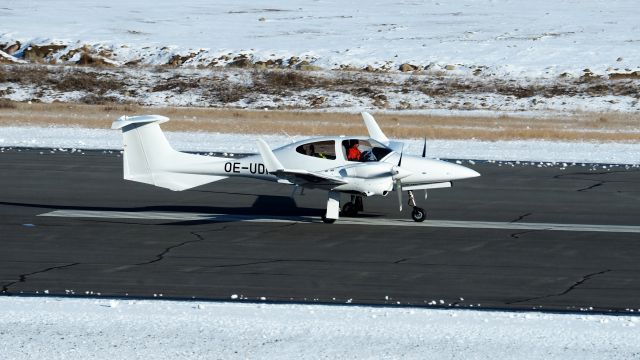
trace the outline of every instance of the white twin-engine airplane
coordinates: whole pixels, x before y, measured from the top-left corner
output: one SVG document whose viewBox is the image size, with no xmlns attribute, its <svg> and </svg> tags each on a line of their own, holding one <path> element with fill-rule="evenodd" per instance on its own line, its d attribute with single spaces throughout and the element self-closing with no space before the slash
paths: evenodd
<svg viewBox="0 0 640 360">
<path fill-rule="evenodd" d="M 328 199 L 325 214 L 322 218 L 325 223 L 333 223 L 339 218 L 341 193 L 347 193 L 352 197 L 342 208 L 343 215 L 352 216 L 363 210 L 362 196 L 386 195 L 393 190 L 397 192 L 400 211 L 402 210 L 402 191 L 408 191 L 409 203 L 413 208 L 411 216 L 417 222 L 423 221 L 426 215 L 424 209 L 416 206 L 413 190 L 425 190 L 430 189 L 451 187 L 451 181 L 481 176 L 475 171 L 462 166 L 443 161 L 425 158 L 426 144 L 421 157 L 402 154 L 403 143 L 391 141 L 385 136 L 372 116 L 364 111 L 362 115 L 370 137 L 328 137 L 307 139 L 272 150 L 263 139 L 257 139 L 259 154 L 236 159 L 215 157 L 185 153 L 173 150 L 158 125 L 170 119 L 157 115 L 123 116 L 113 122 L 112 129 L 122 129 L 124 140 L 124 179 L 145 183 L 177 191 L 188 189 L 234 176 L 240 176 L 272 181 L 309 188 L 328 190 Z"/>
</svg>

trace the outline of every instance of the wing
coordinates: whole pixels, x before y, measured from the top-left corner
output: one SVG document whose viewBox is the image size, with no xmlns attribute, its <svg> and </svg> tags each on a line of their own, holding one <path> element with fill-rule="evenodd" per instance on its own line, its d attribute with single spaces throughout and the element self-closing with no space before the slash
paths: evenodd
<svg viewBox="0 0 640 360">
<path fill-rule="evenodd" d="M 330 189 L 340 185 L 349 183 L 340 178 L 320 173 L 303 170 L 281 169 L 283 170 L 270 171 L 268 172 L 281 179 L 285 179 L 294 184 L 311 188 L 317 188 Z"/>
</svg>

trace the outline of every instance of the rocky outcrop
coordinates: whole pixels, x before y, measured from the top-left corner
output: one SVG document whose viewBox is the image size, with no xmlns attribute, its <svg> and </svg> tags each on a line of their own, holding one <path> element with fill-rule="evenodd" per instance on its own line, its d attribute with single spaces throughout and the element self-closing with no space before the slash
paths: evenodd
<svg viewBox="0 0 640 360">
<path fill-rule="evenodd" d="M 25 63 L 25 61 L 23 61 L 3 51 L 0 51 L 0 64 L 14 64 Z"/>
<path fill-rule="evenodd" d="M 227 66 L 231 67 L 242 68 L 251 68 L 255 65 L 254 64 L 250 58 L 247 55 L 244 54 L 237 56 L 232 61 L 227 64 Z"/>
<path fill-rule="evenodd" d="M 402 72 L 412 72 L 418 70 L 418 67 L 414 65 L 408 63 L 404 63 L 399 66 L 399 70 Z"/>
<path fill-rule="evenodd" d="M 22 56 L 25 60 L 33 62 L 46 62 L 50 60 L 52 55 L 58 52 L 67 48 L 67 45 L 56 45 L 52 44 L 46 45 L 36 45 L 32 44 L 23 51 Z"/>
<path fill-rule="evenodd" d="M 2 51 L 9 55 L 14 55 L 20 49 L 21 45 L 22 44 L 18 41 L 16 41 L 16 43 L 6 46 Z"/>
<path fill-rule="evenodd" d="M 632 79 L 640 79 L 640 71 L 635 71 L 633 72 L 619 72 L 609 73 L 608 75 L 609 79 L 613 80 Z"/>
<path fill-rule="evenodd" d="M 303 71 L 313 71 L 322 70 L 322 68 L 321 67 L 310 64 L 307 60 L 304 60 L 297 64 L 296 68 Z"/>
<path fill-rule="evenodd" d="M 100 66 L 113 66 L 113 64 L 107 61 L 104 58 L 90 54 L 85 52 L 81 54 L 80 59 L 75 63 L 79 65 Z"/>
</svg>

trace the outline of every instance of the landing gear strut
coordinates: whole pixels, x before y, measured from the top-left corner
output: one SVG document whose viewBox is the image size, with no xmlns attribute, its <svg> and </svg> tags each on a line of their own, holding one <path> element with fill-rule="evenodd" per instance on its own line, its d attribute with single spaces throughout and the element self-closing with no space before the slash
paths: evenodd
<svg viewBox="0 0 640 360">
<path fill-rule="evenodd" d="M 410 189 L 408 192 L 409 201 L 408 199 L 408 205 L 413 207 L 413 209 L 411 215 L 412 219 L 417 222 L 421 222 L 425 220 L 426 216 L 426 213 L 424 209 L 417 206 L 415 201 L 415 197 L 412 191 Z"/>
<path fill-rule="evenodd" d="M 351 197 L 351 201 L 344 204 L 342 208 L 342 214 L 345 216 L 352 217 L 356 216 L 358 212 L 363 211 L 363 204 L 362 197 L 360 196 L 352 195 Z"/>
</svg>

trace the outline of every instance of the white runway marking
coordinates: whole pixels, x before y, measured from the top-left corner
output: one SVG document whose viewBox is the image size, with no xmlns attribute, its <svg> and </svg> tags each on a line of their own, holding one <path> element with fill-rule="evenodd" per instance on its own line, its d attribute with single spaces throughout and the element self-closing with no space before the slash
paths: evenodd
<svg viewBox="0 0 640 360">
<path fill-rule="evenodd" d="M 524 230 L 606 232 L 633 233 L 640 233 L 640 226 L 610 225 L 575 224 L 507 222 L 465 221 L 441 220 L 427 220 L 419 224 L 409 219 L 361 218 L 341 218 L 334 224 L 347 225 L 437 227 L 454 228 L 489 229 Z M 165 212 L 136 212 L 114 211 L 66 210 L 58 210 L 38 215 L 39 216 L 77 218 L 135 219 L 154 220 L 201 221 L 224 222 L 249 222 L 306 223 L 322 223 L 321 219 L 317 217 L 291 216 L 230 215 L 226 214 L 191 213 Z"/>
</svg>

